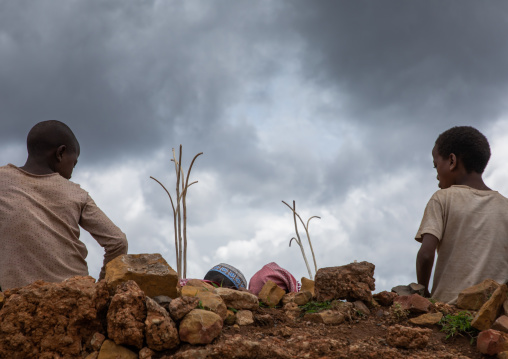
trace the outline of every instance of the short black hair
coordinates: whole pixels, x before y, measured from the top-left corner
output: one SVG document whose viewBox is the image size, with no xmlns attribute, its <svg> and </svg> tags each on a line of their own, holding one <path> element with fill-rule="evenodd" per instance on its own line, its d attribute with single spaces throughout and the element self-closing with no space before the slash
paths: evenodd
<svg viewBox="0 0 508 359">
<path fill-rule="evenodd" d="M 71 129 L 64 123 L 56 120 L 50 120 L 37 123 L 29 132 L 27 138 L 27 148 L 29 155 L 38 155 L 63 145 L 67 146 L 72 151 L 79 151 L 79 143 Z"/>
<path fill-rule="evenodd" d="M 465 168 L 468 173 L 475 172 L 482 174 L 487 165 L 491 155 L 490 147 L 487 138 L 478 130 L 470 126 L 456 126 L 440 134 L 435 143 L 436 149 L 438 153 L 442 158 L 446 158 L 452 153 L 461 160 Z"/>
<path fill-rule="evenodd" d="M 232 288 L 236 289 L 237 288 L 233 281 L 231 280 L 223 274 L 217 271 L 213 271 L 211 270 L 205 275 L 204 280 L 208 280 L 216 283 L 222 287 L 228 288 Z"/>
</svg>

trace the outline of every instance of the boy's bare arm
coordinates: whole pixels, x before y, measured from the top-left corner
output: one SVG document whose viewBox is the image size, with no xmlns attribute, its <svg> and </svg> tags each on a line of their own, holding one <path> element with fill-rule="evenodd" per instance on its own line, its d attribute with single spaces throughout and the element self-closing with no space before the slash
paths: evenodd
<svg viewBox="0 0 508 359">
<path fill-rule="evenodd" d="M 436 249 L 439 241 L 434 235 L 430 234 L 424 234 L 422 237 L 422 244 L 420 249 L 417 255 L 416 265 L 417 275 L 418 284 L 425 286 L 425 296 L 431 296 L 428 288 L 433 266 Z"/>
</svg>

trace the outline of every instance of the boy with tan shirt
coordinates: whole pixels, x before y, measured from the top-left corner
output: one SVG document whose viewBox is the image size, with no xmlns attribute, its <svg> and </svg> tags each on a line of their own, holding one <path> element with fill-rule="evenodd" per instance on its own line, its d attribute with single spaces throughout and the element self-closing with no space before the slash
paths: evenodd
<svg viewBox="0 0 508 359">
<path fill-rule="evenodd" d="M 58 121 L 45 121 L 35 125 L 28 134 L 27 143 L 28 157 L 24 166 L 19 168 L 11 164 L 0 168 L 0 286 L 3 290 L 27 285 L 39 279 L 52 282 L 59 282 L 76 275 L 83 276 L 89 275 L 86 261 L 87 251 L 85 244 L 79 240 L 80 227 L 88 231 L 105 250 L 104 265 L 119 255 L 127 253 L 127 241 L 125 235 L 96 205 L 87 192 L 78 185 L 69 180 L 80 153 L 79 143 L 68 126 Z M 104 266 L 99 277 L 104 277 Z"/>
<path fill-rule="evenodd" d="M 423 218 L 415 239 L 422 243 L 416 262 L 418 283 L 425 286 L 426 295 L 441 301 L 455 304 L 460 291 L 489 278 L 504 284 L 508 279 L 508 199 L 487 187 L 483 181 L 482 174 L 490 158 L 490 147 L 484 135 L 472 127 L 462 126 L 450 128 L 439 136 L 432 151 L 433 160 L 440 189 L 431 198 L 426 207 Z M 432 294 L 428 290 L 436 249 L 438 254 L 434 276 Z"/>
</svg>

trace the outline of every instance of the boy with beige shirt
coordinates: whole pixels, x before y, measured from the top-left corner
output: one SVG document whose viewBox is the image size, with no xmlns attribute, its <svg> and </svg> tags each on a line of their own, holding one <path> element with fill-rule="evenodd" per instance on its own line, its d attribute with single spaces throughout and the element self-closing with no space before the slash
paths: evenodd
<svg viewBox="0 0 508 359">
<path fill-rule="evenodd" d="M 79 144 L 69 127 L 58 121 L 47 121 L 36 124 L 29 133 L 27 140 L 28 157 L 24 167 L 17 167 L 11 164 L 0 168 L 0 286 L 3 290 L 27 285 L 39 279 L 52 282 L 59 282 L 76 275 L 83 276 L 89 275 L 86 261 L 87 251 L 85 244 L 79 240 L 80 227 L 88 231 L 105 250 L 104 265 L 119 255 L 127 253 L 127 241 L 125 235 L 96 205 L 87 192 L 77 184 L 69 181 L 80 152 Z M 104 266 L 99 277 L 104 276 Z"/>
<path fill-rule="evenodd" d="M 422 243 L 416 261 L 418 283 L 425 286 L 426 295 L 430 296 L 428 289 L 436 249 L 438 253 L 431 296 L 440 301 L 455 304 L 460 291 L 489 278 L 504 284 L 508 279 L 508 199 L 487 187 L 483 181 L 482 174 L 490 158 L 490 149 L 487 139 L 476 129 L 466 126 L 450 128 L 439 136 L 432 151 L 433 160 L 441 190 L 434 193 L 427 205 L 421 224 L 415 239 Z"/>
</svg>

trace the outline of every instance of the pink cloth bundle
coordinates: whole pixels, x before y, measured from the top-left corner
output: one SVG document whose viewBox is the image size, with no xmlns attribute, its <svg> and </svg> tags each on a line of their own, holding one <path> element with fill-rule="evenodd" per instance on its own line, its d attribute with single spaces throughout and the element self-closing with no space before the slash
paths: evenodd
<svg viewBox="0 0 508 359">
<path fill-rule="evenodd" d="M 254 274 L 249 283 L 249 291 L 254 294 L 258 295 L 265 283 L 270 280 L 276 283 L 279 287 L 283 289 L 287 292 L 298 292 L 300 289 L 300 285 L 294 277 L 290 272 L 282 268 L 274 262 L 271 262 L 263 267 L 259 271 Z"/>
</svg>

